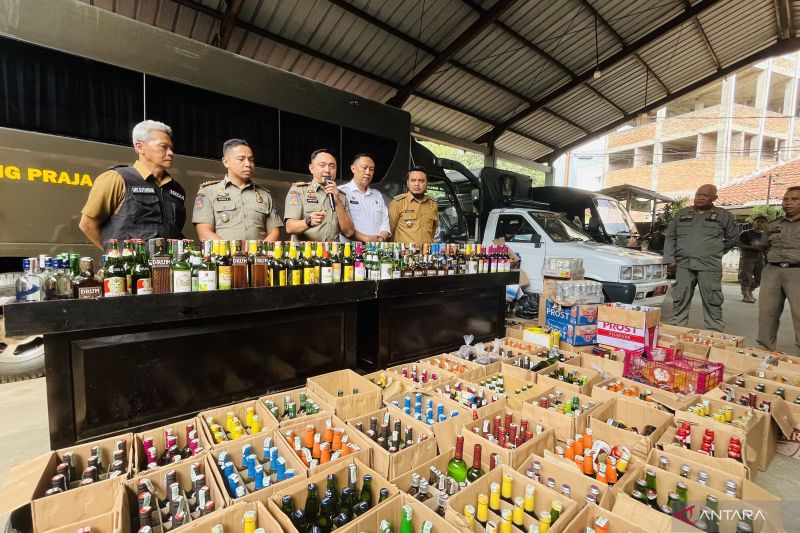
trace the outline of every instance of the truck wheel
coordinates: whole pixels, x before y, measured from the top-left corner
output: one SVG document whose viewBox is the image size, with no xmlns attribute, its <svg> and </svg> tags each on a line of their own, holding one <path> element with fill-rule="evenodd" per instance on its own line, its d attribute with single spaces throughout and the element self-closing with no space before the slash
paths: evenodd
<svg viewBox="0 0 800 533">
<path fill-rule="evenodd" d="M 44 342 L 42 336 L 30 336 L 15 338 L 0 338 L 0 384 L 44 376 Z"/>
</svg>

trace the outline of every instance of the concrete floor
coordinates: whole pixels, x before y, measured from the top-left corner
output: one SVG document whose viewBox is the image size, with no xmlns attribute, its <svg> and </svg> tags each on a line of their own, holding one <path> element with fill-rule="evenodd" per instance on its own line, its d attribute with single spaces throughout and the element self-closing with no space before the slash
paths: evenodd
<svg viewBox="0 0 800 533">
<path fill-rule="evenodd" d="M 0 385 L 0 435 L 0 486 L 11 465 L 49 450 L 49 442 L 45 378 L 32 380 Z M 800 475 L 800 461 L 777 455 L 766 472 L 759 473 L 756 482 L 774 494 L 784 499 L 784 523 L 789 531 L 800 531 L 800 508 L 795 501 Z M 724 314 L 727 332 L 746 336 L 750 340 L 754 339 L 757 333 L 758 304 L 742 303 L 738 285 L 726 284 L 724 288 L 725 297 Z M 788 309 L 786 309 L 781 319 L 778 348 L 789 353 L 797 353 L 794 344 L 794 336 Z M 693 301 L 689 327 L 702 327 L 703 323 L 699 292 Z M 668 321 L 671 313 L 672 303 L 669 296 L 663 306 L 663 320 Z M 4 525 L 4 517 L 0 517 L 0 526 Z"/>
</svg>

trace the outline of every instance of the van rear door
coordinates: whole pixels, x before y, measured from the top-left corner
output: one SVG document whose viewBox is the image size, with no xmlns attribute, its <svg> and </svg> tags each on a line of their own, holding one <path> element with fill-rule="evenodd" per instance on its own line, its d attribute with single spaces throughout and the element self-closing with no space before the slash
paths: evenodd
<svg viewBox="0 0 800 533">
<path fill-rule="evenodd" d="M 546 252 L 546 246 L 541 234 L 536 230 L 537 226 L 526 214 L 517 212 L 499 213 L 495 230 L 495 239 L 504 238 L 506 243 L 521 259 L 521 268 L 527 273 L 530 284 L 528 290 L 541 293 L 543 289 L 543 283 L 541 273 Z"/>
</svg>

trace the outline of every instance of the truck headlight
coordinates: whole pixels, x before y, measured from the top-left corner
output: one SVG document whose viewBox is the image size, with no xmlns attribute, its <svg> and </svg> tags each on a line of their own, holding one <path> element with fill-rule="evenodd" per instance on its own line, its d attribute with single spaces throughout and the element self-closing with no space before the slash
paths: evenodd
<svg viewBox="0 0 800 533">
<path fill-rule="evenodd" d="M 620 270 L 620 280 L 631 280 L 632 278 L 632 267 L 626 267 L 621 267 Z"/>
<path fill-rule="evenodd" d="M 643 280 L 645 275 L 643 266 L 635 266 L 633 267 L 632 268 L 632 279 L 635 280 Z"/>
</svg>

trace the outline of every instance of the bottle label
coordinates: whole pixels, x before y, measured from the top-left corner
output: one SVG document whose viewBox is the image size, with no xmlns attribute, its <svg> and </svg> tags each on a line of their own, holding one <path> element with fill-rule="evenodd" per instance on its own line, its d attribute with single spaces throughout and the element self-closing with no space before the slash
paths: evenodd
<svg viewBox="0 0 800 533">
<path fill-rule="evenodd" d="M 218 279 L 218 290 L 231 290 L 231 285 L 232 275 L 230 266 L 219 266 Z"/>
<path fill-rule="evenodd" d="M 401 270 L 396 268 L 397 269 L 393 269 L 392 274 L 392 279 L 400 279 L 401 277 Z"/>
<path fill-rule="evenodd" d="M 254 264 L 259 265 L 266 264 L 269 262 L 269 258 L 265 256 L 264 257 L 256 256 L 254 259 Z"/>
<path fill-rule="evenodd" d="M 467 264 L 467 274 L 477 274 L 478 272 L 478 265 L 476 261 L 468 261 Z"/>
<path fill-rule="evenodd" d="M 303 273 L 302 269 L 298 269 L 291 270 L 291 285 L 295 286 L 303 284 L 302 283 Z"/>
<path fill-rule="evenodd" d="M 173 271 L 173 292 L 178 293 L 191 292 L 192 279 L 191 278 L 191 271 Z"/>
<path fill-rule="evenodd" d="M 308 285 L 316 283 L 315 279 L 316 277 L 316 267 L 305 267 L 303 270 L 303 284 Z"/>
<path fill-rule="evenodd" d="M 333 282 L 336 283 L 340 282 L 342 279 L 342 264 L 340 263 L 334 263 L 332 266 L 332 270 Z"/>
<path fill-rule="evenodd" d="M 364 281 L 366 278 L 366 271 L 365 266 L 363 262 L 356 262 L 354 269 L 354 281 Z"/>
<path fill-rule="evenodd" d="M 345 265 L 343 268 L 344 273 L 343 277 L 343 281 L 348 282 L 354 281 L 354 267 L 351 265 Z"/>
<path fill-rule="evenodd" d="M 103 296 L 102 289 L 100 286 L 93 286 L 89 287 L 78 287 L 78 299 L 91 299 L 98 298 Z"/>
<path fill-rule="evenodd" d="M 388 279 L 392 279 L 392 264 L 381 264 L 379 272 L 379 279 L 385 280 Z"/>
<path fill-rule="evenodd" d="M 131 294 L 132 288 L 132 275 L 127 273 L 126 278 L 126 290 L 128 294 Z"/>
<path fill-rule="evenodd" d="M 152 294 L 152 282 L 151 278 L 141 278 L 136 280 L 136 295 L 147 295 Z"/>
<path fill-rule="evenodd" d="M 320 277 L 320 283 L 333 283 L 334 279 L 333 272 L 333 267 L 322 267 Z"/>
<path fill-rule="evenodd" d="M 239 257 L 236 256 L 232 257 L 232 264 L 237 265 L 246 265 L 248 262 L 247 257 Z"/>
<path fill-rule="evenodd" d="M 199 290 L 199 278 L 197 274 L 193 273 L 191 277 L 191 292 L 198 292 Z"/>
<path fill-rule="evenodd" d="M 217 290 L 217 272 L 212 270 L 208 271 L 202 270 L 198 272 L 198 291 L 210 291 Z"/>
<path fill-rule="evenodd" d="M 126 286 L 126 277 L 111 277 L 103 280 L 104 286 L 104 295 L 107 297 L 112 297 L 127 295 Z"/>
</svg>

